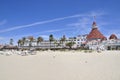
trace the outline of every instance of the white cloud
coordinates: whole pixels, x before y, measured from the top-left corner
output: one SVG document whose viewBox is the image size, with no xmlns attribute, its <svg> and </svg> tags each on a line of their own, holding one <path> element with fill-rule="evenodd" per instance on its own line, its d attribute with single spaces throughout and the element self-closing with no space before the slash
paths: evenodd
<svg viewBox="0 0 120 80">
<path fill-rule="evenodd" d="M 26 28 L 38 25 L 43 24 L 45 24 L 53 22 L 67 19 L 81 17 L 92 17 L 90 16 L 94 17 L 92 16 L 98 16 L 96 17 L 106 14 L 103 12 L 99 12 L 101 11 L 97 12 L 99 11 L 95 12 L 94 11 L 86 14 L 79 14 L 65 17 L 57 18 L 49 20 L 36 22 L 30 24 L 18 26 L 16 26 L 2 30 L 0 30 L 0 33 L 2 33 L 15 30 L 23 28 Z M 1 24 L 7 23 L 6 22 L 6 20 L 4 20 L 4 21 L 0 23 Z"/>
<path fill-rule="evenodd" d="M 91 20 L 89 18 L 85 17 L 86 18 L 82 17 L 84 18 L 79 19 L 77 22 L 68 24 L 67 26 L 74 27 L 75 31 L 72 32 L 72 34 L 76 35 L 83 34 L 87 34 L 89 30 L 91 27 Z"/>
<path fill-rule="evenodd" d="M 90 19 L 88 18 L 82 18 L 77 21 L 78 22 L 67 24 L 67 26 L 79 27 L 84 28 L 88 27 L 86 25 L 90 24 Z"/>
<path fill-rule="evenodd" d="M 83 15 L 77 14 L 79 15 L 74 15 L 60 18 L 57 18 L 49 20 L 37 22 L 33 22 L 35 23 L 25 25 L 17 26 L 10 28 L 2 30 L 0 30 L 0 33 L 11 31 L 23 28 L 25 28 L 37 25 L 50 23 L 53 22 L 67 19 L 72 18 L 74 18 L 82 16 Z"/>
<path fill-rule="evenodd" d="M 49 30 L 41 32 L 42 33 L 47 33 L 58 32 L 63 30 L 65 29 L 56 29 L 52 30 Z"/>
<path fill-rule="evenodd" d="M 95 17 L 100 17 L 107 14 L 106 12 L 102 11 L 98 11 L 100 10 L 96 11 L 92 11 L 87 15 L 91 17 L 92 15 L 92 17 L 97 16 Z"/>
<path fill-rule="evenodd" d="M 67 30 L 74 29 L 72 28 L 65 28 L 63 29 L 55 29 L 43 31 L 34 33 L 35 34 L 43 34 L 48 33 L 61 32 Z"/>
<path fill-rule="evenodd" d="M 73 34 L 88 34 L 90 32 L 92 25 L 93 20 L 94 22 L 94 16 L 96 16 L 96 19 L 100 21 L 98 22 L 100 22 L 98 26 L 105 25 L 109 24 L 105 22 L 103 22 L 100 20 L 98 19 L 101 18 L 105 15 L 106 15 L 106 13 L 102 11 L 101 12 L 99 11 L 95 11 L 97 12 L 93 11 L 91 12 L 84 14 L 84 16 L 81 16 L 78 20 L 78 21 L 73 23 L 67 24 L 67 26 L 74 27 L 75 30 L 77 30 L 72 33 Z"/>
</svg>

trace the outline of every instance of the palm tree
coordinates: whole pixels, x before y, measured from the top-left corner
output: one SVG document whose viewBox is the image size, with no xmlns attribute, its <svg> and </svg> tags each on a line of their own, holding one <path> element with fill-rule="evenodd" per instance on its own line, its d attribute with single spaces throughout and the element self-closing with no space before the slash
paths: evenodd
<svg viewBox="0 0 120 80">
<path fill-rule="evenodd" d="M 10 41 L 10 45 L 13 45 L 13 39 L 11 37 Z"/>
<path fill-rule="evenodd" d="M 54 47 L 55 49 L 57 44 L 58 44 L 56 39 L 55 41 L 54 39 Z"/>
<path fill-rule="evenodd" d="M 37 44 L 38 46 L 39 42 L 41 43 L 44 39 L 42 37 L 38 37 L 37 40 Z"/>
<path fill-rule="evenodd" d="M 62 46 L 63 46 L 63 42 L 67 39 L 66 38 L 64 34 L 60 41 L 62 42 Z"/>
<path fill-rule="evenodd" d="M 21 41 L 21 45 L 24 45 L 26 40 L 26 37 L 23 37 Z"/>
<path fill-rule="evenodd" d="M 18 43 L 18 46 L 21 46 L 22 40 L 19 39 L 17 43 Z"/>
<path fill-rule="evenodd" d="M 27 38 L 30 40 L 29 47 L 33 46 L 32 45 L 32 41 L 35 39 L 31 36 Z"/>
<path fill-rule="evenodd" d="M 51 42 L 54 41 L 54 38 L 52 34 L 49 36 L 50 46 L 51 49 Z"/>
<path fill-rule="evenodd" d="M 23 37 L 22 40 L 25 41 L 26 41 L 26 37 Z"/>
</svg>

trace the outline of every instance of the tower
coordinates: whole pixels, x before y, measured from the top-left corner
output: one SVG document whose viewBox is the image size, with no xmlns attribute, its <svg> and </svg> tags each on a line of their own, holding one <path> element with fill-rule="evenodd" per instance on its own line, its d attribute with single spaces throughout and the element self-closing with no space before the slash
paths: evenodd
<svg viewBox="0 0 120 80">
<path fill-rule="evenodd" d="M 98 28 L 96 22 L 94 21 L 92 25 L 92 29 L 94 29 Z"/>
<path fill-rule="evenodd" d="M 107 38 L 98 30 L 98 27 L 95 21 L 93 21 L 92 28 L 91 32 L 88 34 L 87 39 L 88 40 L 96 40 L 98 39 L 103 40 Z"/>
</svg>

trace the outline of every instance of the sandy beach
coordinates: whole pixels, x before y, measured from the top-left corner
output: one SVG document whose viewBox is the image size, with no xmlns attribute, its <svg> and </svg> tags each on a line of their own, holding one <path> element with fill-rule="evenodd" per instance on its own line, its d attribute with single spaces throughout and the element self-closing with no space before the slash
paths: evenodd
<svg viewBox="0 0 120 80">
<path fill-rule="evenodd" d="M 41 51 L 34 55 L 23 56 L 17 55 L 9 55 L 11 56 L 0 55 L 0 80 L 120 80 L 120 69 L 119 71 L 120 65 L 120 51 L 104 51 L 101 53 L 94 52 L 90 53 L 86 53 L 78 51 L 68 51 L 64 52 L 56 51 Z"/>
</svg>

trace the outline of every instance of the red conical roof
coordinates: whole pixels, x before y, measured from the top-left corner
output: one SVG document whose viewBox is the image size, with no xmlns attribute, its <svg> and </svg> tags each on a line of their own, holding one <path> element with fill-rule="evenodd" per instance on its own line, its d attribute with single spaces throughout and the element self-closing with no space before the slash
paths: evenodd
<svg viewBox="0 0 120 80">
<path fill-rule="evenodd" d="M 111 39 L 117 39 L 117 36 L 114 34 L 113 34 L 108 38 Z"/>
<path fill-rule="evenodd" d="M 106 38 L 97 28 L 96 22 L 93 22 L 92 26 L 93 26 L 91 31 L 87 37 L 88 41 L 90 39 L 105 39 Z"/>
</svg>

